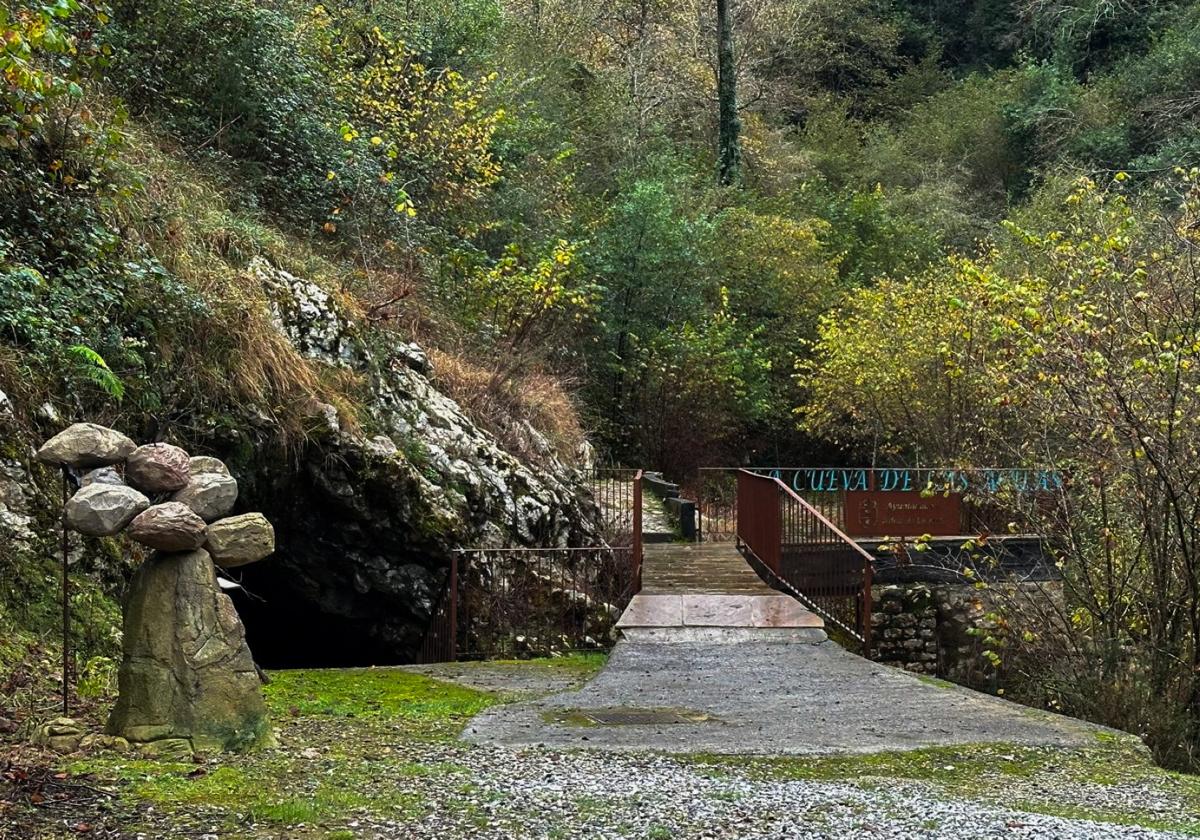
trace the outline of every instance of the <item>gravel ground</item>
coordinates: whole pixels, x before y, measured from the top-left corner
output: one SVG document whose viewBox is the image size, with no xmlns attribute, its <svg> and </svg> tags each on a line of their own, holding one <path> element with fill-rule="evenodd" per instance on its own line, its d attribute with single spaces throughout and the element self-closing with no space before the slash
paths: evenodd
<svg viewBox="0 0 1200 840">
<path fill-rule="evenodd" d="M 474 748 L 465 754 L 453 749 L 442 756 L 442 761 L 469 762 L 470 772 L 462 775 L 457 796 L 447 799 L 444 787 L 419 778 L 402 781 L 404 791 L 442 801 L 423 819 L 411 821 L 354 820 L 347 825 L 359 836 L 375 838 L 485 838 L 523 840 L 530 838 L 841 838 L 1067 838 L 1178 838 L 1192 835 L 1051 816 L 946 796 L 931 783 L 870 778 L 857 781 L 768 781 L 681 763 L 668 757 Z M 1043 779 L 1035 790 L 1013 792 L 1043 799 L 1056 795 Z M 1159 792 L 1160 804 L 1177 814 L 1181 804 Z M 1062 791 L 1064 801 L 1076 801 L 1076 789 Z M 1108 790 L 1100 796 L 1108 803 L 1114 791 Z"/>
<path fill-rule="evenodd" d="M 409 687 L 412 701 L 387 700 L 389 674 L 403 675 L 407 668 L 342 673 L 317 696 L 308 694 L 313 679 L 331 672 L 306 673 L 273 708 L 279 736 L 277 749 L 208 757 L 191 766 L 92 758 L 88 767 L 58 767 L 18 746 L 8 759 L 0 752 L 0 840 L 235 840 L 459 840 L 622 840 L 794 838 L 1065 838 L 1179 838 L 1200 835 L 1200 781 L 1159 771 L 1125 740 L 1088 736 L 1087 745 L 947 745 L 923 751 L 831 756 L 691 755 L 625 748 L 618 751 L 468 743 L 454 737 L 477 707 L 474 693 L 458 699 Z M 535 663 L 440 666 L 435 675 L 511 697 L 559 688 L 586 676 L 587 662 L 564 668 Z M 576 739 L 633 726 L 608 726 L 573 732 Z M 39 772 L 35 785 L 13 776 L 20 767 Z M 47 800 L 31 808 L 34 792 Z M 137 792 L 148 782 L 154 795 Z M 277 674 L 276 687 L 290 683 Z"/>
</svg>

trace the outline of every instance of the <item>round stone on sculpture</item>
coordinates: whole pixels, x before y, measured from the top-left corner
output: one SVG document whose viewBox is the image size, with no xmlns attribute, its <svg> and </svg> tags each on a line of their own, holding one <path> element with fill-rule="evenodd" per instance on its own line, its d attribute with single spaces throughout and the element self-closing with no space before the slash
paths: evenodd
<svg viewBox="0 0 1200 840">
<path fill-rule="evenodd" d="M 194 550 L 203 545 L 206 537 L 206 523 L 188 507 L 181 503 L 172 501 L 150 507 L 134 518 L 126 531 L 130 537 L 141 544 L 166 552 L 181 552 Z"/>
<path fill-rule="evenodd" d="M 129 484 L 149 495 L 178 492 L 187 485 L 190 474 L 190 457 L 185 450 L 167 443 L 156 443 L 138 447 L 129 455 L 126 465 L 126 479 Z"/>
</svg>

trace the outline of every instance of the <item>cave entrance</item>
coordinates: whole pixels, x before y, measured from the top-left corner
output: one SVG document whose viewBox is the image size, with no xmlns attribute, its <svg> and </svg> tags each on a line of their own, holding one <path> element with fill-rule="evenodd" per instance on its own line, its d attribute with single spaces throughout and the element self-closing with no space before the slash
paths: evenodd
<svg viewBox="0 0 1200 840">
<path fill-rule="evenodd" d="M 265 669 L 361 667 L 365 666 L 407 664 L 403 653 L 374 639 L 366 626 L 361 622 L 329 615 L 282 588 L 256 576 L 254 583 L 247 582 L 249 591 L 238 589 L 230 593 L 247 632 L 247 641 L 256 663 Z"/>
</svg>

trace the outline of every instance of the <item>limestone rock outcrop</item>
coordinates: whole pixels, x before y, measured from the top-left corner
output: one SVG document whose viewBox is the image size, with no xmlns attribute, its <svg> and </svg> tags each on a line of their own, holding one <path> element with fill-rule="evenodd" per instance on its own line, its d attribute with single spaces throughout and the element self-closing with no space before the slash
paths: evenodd
<svg viewBox="0 0 1200 840">
<path fill-rule="evenodd" d="M 250 513 L 223 519 L 209 526 L 205 547 L 219 567 L 232 568 L 259 561 L 275 552 L 275 536 L 273 526 L 261 513 Z"/>
<path fill-rule="evenodd" d="M 207 527 L 205 522 L 187 506 L 176 501 L 151 506 L 133 518 L 128 527 L 128 534 L 132 539 L 149 547 L 163 551 L 190 551 L 201 547 L 205 540 Z"/>
<path fill-rule="evenodd" d="M 172 497 L 174 501 L 184 504 L 206 522 L 211 522 L 229 514 L 235 505 L 238 494 L 238 483 L 231 475 L 214 472 L 204 472 L 191 475 L 187 485 Z"/>
<path fill-rule="evenodd" d="M 115 430 L 92 423 L 77 423 L 70 426 L 44 443 L 35 456 L 38 460 L 46 463 L 83 469 L 112 465 L 125 460 L 136 448 L 136 444 L 129 438 Z"/>
<path fill-rule="evenodd" d="M 126 481 L 132 486 L 149 495 L 171 493 L 181 490 L 187 485 L 190 474 L 190 457 L 185 450 L 167 443 L 155 443 L 139 447 L 129 454 L 126 463 Z"/>
<path fill-rule="evenodd" d="M 420 348 L 391 334 L 366 329 L 327 292 L 311 282 L 256 259 L 249 270 L 268 292 L 277 329 L 306 357 L 354 375 L 362 384 L 357 424 L 342 423 L 334 406 L 313 405 L 313 419 L 323 424 L 291 458 L 275 458 L 254 431 L 205 444 L 218 451 L 254 453 L 251 464 L 239 465 L 238 478 L 244 503 L 267 514 L 278 532 L 278 550 L 270 562 L 246 567 L 242 580 L 250 591 L 272 593 L 266 601 L 238 602 L 258 644 L 274 645 L 282 654 L 308 646 L 309 655 L 334 634 L 344 640 L 331 658 L 359 650 L 363 661 L 405 661 L 419 648 L 435 602 L 443 589 L 453 550 L 463 547 L 590 545 L 598 542 L 596 509 L 582 489 L 579 475 L 569 465 L 549 460 L 534 466 L 509 453 L 436 386 L 429 361 Z"/>
<path fill-rule="evenodd" d="M 66 523 L 75 530 L 86 535 L 100 537 L 113 536 L 125 528 L 137 516 L 148 508 L 150 503 L 146 496 L 130 487 L 108 483 L 93 483 L 83 487 L 66 504 Z"/>
<path fill-rule="evenodd" d="M 267 733 L 267 719 L 260 681 L 245 639 L 244 628 L 230 599 L 218 589 L 213 561 L 204 550 L 155 555 L 140 567 L 130 584 L 124 613 L 124 656 L 119 672 L 119 699 L 109 719 L 107 732 L 137 742 L 179 738 L 189 739 L 196 750 L 230 749 L 256 742 Z"/>
</svg>

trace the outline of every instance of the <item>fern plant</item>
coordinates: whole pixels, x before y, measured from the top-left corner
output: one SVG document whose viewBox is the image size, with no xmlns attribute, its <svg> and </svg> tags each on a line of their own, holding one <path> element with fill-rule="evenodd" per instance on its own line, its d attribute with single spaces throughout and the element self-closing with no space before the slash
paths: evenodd
<svg viewBox="0 0 1200 840">
<path fill-rule="evenodd" d="M 78 344 L 68 347 L 68 352 L 75 361 L 76 372 L 85 379 L 119 402 L 123 399 L 125 388 L 124 383 L 111 369 L 103 357 L 93 349 L 85 345 Z"/>
</svg>

